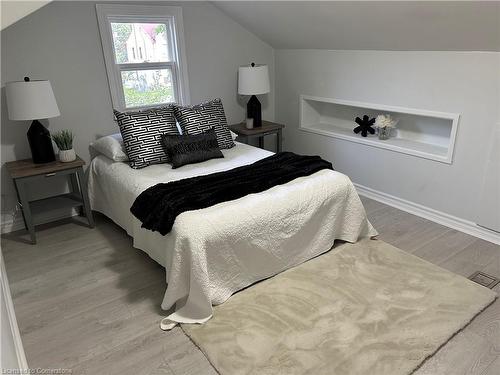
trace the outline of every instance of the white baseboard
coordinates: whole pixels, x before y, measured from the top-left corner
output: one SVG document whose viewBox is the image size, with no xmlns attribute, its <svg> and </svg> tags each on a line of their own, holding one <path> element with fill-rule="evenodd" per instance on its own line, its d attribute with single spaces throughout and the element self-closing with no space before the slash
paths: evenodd
<svg viewBox="0 0 500 375">
<path fill-rule="evenodd" d="M 77 209 L 54 209 L 52 210 L 48 210 L 42 213 L 37 214 L 34 218 L 35 218 L 36 225 L 43 224 L 67 218 L 78 215 Z M 3 233 L 8 233 L 23 229 L 25 229 L 25 227 L 21 212 L 22 211 L 17 211 L 13 214 L 9 213 L 2 213 L 1 216 L 0 231 L 3 235 Z"/>
<path fill-rule="evenodd" d="M 418 204 L 369 188 L 359 184 L 354 183 L 359 195 L 372 199 L 404 211 L 429 220 L 448 227 L 465 233 L 490 242 L 500 245 L 500 233 L 494 231 L 477 225 L 476 223 Z"/>
</svg>

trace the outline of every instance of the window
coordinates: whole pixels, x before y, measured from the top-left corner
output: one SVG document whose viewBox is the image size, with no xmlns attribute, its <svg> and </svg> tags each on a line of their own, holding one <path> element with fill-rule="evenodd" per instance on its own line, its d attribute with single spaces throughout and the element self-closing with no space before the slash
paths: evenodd
<svg viewBox="0 0 500 375">
<path fill-rule="evenodd" d="M 183 38 L 182 11 L 181 7 L 161 6 L 144 6 L 100 4 L 96 5 L 103 50 L 113 104 L 116 109 L 140 109 L 175 102 L 183 104 L 189 103 L 187 73 Z"/>
</svg>

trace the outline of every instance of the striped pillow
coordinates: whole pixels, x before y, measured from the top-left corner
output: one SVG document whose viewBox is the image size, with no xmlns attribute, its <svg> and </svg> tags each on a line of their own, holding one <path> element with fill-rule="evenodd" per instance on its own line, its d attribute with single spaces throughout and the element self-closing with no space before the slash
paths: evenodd
<svg viewBox="0 0 500 375">
<path fill-rule="evenodd" d="M 183 134 L 194 135 L 201 134 L 213 128 L 216 134 L 218 145 L 220 149 L 228 149 L 234 147 L 235 145 L 228 127 L 221 99 L 216 99 L 193 106 L 182 106 L 174 105 L 174 110 L 175 116 L 182 130 Z"/>
<path fill-rule="evenodd" d="M 114 110 L 115 115 L 122 135 L 124 146 L 129 159 L 130 165 L 133 169 L 138 169 L 146 167 L 152 164 L 168 163 L 168 158 L 164 152 L 161 143 L 161 138 L 162 134 L 178 135 L 179 131 L 177 129 L 172 105 L 159 107 L 140 111 L 130 112 L 121 112 Z"/>
</svg>

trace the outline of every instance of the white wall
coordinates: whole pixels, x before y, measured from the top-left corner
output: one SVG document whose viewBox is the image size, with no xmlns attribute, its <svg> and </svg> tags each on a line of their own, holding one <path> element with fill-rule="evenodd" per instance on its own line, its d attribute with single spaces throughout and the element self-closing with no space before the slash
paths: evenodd
<svg viewBox="0 0 500 375">
<path fill-rule="evenodd" d="M 372 50 L 463 51 L 500 51 L 500 2 L 496 1 L 311 1 L 216 1 L 215 5 L 276 49 Z"/>
<path fill-rule="evenodd" d="M 288 125 L 284 133 L 285 149 L 301 153 L 319 154 L 333 162 L 336 169 L 349 175 L 353 181 L 370 188 L 474 222 L 481 222 L 481 216 L 500 214 L 498 204 L 480 205 L 480 197 L 484 176 L 500 168 L 500 160 L 488 164 L 488 146 L 500 121 L 498 112 L 499 94 L 500 53 L 490 52 L 410 52 L 362 51 L 285 50 L 276 50 L 276 120 Z M 341 140 L 303 132 L 298 129 L 299 115 L 299 94 L 307 94 L 335 98 L 448 112 L 461 114 L 453 164 L 450 165 Z"/>
<path fill-rule="evenodd" d="M 486 177 L 500 168 L 489 146 L 500 118 L 498 113 L 500 54 L 492 52 L 418 52 L 295 50 L 275 50 L 256 37 L 209 3 L 199 2 L 175 3 L 183 7 L 188 69 L 192 103 L 216 96 L 222 96 L 229 122 L 240 121 L 244 116 L 245 104 L 236 95 L 237 67 L 250 61 L 269 64 L 272 77 L 276 75 L 276 86 L 263 100 L 264 118 L 285 122 L 285 148 L 304 153 L 319 153 L 334 162 L 335 167 L 362 185 L 475 222 L 493 222 L 500 208 L 496 204 L 480 203 L 481 191 L 496 191 L 481 186 L 486 181 L 498 181 Z M 21 79 L 24 75 L 51 80 L 62 115 L 50 120 L 49 130 L 71 128 L 76 135 L 75 150 L 88 161 L 88 144 L 98 136 L 115 132 L 117 128 L 112 119 L 111 105 L 95 12 L 95 2 L 53 2 L 2 31 L 2 87 L 6 81 Z M 306 94 L 441 111 L 461 113 L 454 163 L 450 165 L 303 132 L 298 131 L 298 94 Z M 30 157 L 25 134 L 30 123 L 11 122 L 6 119 L 5 96 L 2 88 L 1 162 Z M 2 165 L 2 214 L 11 215 L 15 203 L 13 185 Z M 43 196 L 51 188 L 37 187 L 32 190 L 32 196 Z"/>
<path fill-rule="evenodd" d="M 496 134 L 490 138 L 484 148 L 489 156 L 486 166 L 487 173 L 485 173 L 482 184 L 480 210 L 481 215 L 478 218 L 478 224 L 484 227 L 496 230 L 496 231 L 500 232 L 500 169 L 499 165 L 500 161 L 500 121 L 497 125 Z M 498 107 L 500 110 L 500 102 Z"/>
<path fill-rule="evenodd" d="M 2 31 L 2 72 L 1 76 L 2 86 L 8 81 L 21 79 L 25 76 L 30 76 L 34 79 L 47 79 L 51 81 L 61 113 L 60 117 L 49 120 L 49 130 L 71 129 L 76 136 L 75 149 L 80 156 L 89 161 L 88 144 L 99 136 L 119 132 L 112 116 L 112 107 L 104 63 L 95 9 L 96 2 L 70 2 L 53 2 Z M 269 65 L 272 84 L 274 72 L 274 52 L 272 48 L 249 32 L 208 2 L 157 2 L 162 5 L 181 5 L 183 10 L 187 61 L 190 87 L 191 102 L 195 103 L 210 98 L 221 97 L 230 123 L 242 121 L 245 113 L 245 104 L 237 97 L 237 70 L 239 66 L 253 61 Z M 15 206 L 15 194 L 12 183 L 3 165 L 7 161 L 31 157 L 25 135 L 30 122 L 13 122 L 8 120 L 5 105 L 5 94 L 2 87 L 1 158 L 2 162 L 2 214 L 7 221 Z M 274 120 L 274 87 L 263 101 L 263 117 Z M 54 189 L 53 185 L 45 187 L 36 186 L 31 189 L 31 196 L 46 196 L 48 190 Z M 64 189 L 62 181 L 56 189 Z"/>
<path fill-rule="evenodd" d="M 34 1 L 18 0 L 8 1 L 10 0 L 5 0 L 0 3 L 1 11 L 1 30 L 7 27 L 40 8 L 51 1 L 44 1 L 40 0 Z"/>
</svg>

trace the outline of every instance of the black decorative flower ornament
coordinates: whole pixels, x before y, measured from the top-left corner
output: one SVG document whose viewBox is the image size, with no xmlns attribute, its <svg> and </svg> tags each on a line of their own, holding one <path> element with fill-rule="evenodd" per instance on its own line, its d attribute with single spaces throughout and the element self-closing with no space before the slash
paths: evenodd
<svg viewBox="0 0 500 375">
<path fill-rule="evenodd" d="M 376 120 L 375 118 L 370 119 L 368 115 L 364 115 L 362 120 L 360 117 L 356 117 L 355 122 L 360 126 L 358 126 L 352 130 L 357 134 L 361 132 L 362 137 L 367 137 L 367 133 L 369 132 L 371 134 L 375 134 L 375 129 L 372 128 Z"/>
</svg>

